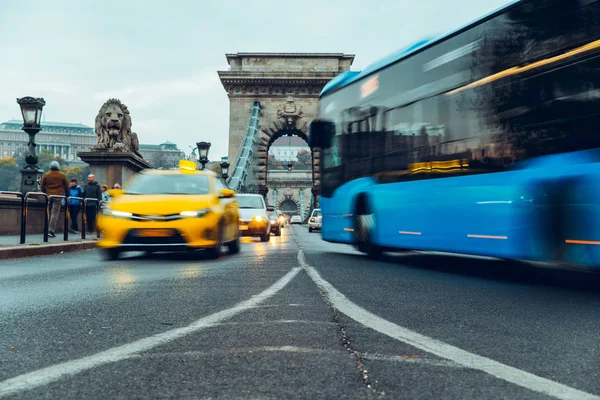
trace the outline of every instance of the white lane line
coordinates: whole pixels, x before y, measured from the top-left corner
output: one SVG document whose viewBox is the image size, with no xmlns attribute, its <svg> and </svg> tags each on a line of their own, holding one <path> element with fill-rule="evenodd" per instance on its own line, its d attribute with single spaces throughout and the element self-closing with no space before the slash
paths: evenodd
<svg viewBox="0 0 600 400">
<path fill-rule="evenodd" d="M 378 354 L 364 353 L 358 353 L 358 355 L 364 359 L 376 361 L 383 361 L 397 363 L 401 364 L 405 363 L 410 364 L 417 364 L 440 367 L 453 368 L 466 368 L 463 366 L 458 364 L 451 361 L 441 360 L 434 360 L 423 358 L 413 358 L 404 356 L 398 356 Z"/>
<path fill-rule="evenodd" d="M 295 267 L 271 286 L 262 292 L 225 310 L 214 313 L 199 319 L 185 327 L 173 329 L 89 356 L 40 369 L 0 382 L 0 397 L 6 396 L 48 384 L 64 377 L 82 372 L 104 364 L 111 363 L 124 360 L 136 354 L 184 337 L 190 334 L 215 325 L 240 313 L 249 309 L 273 296 L 282 289 L 297 275 L 301 268 Z"/>
<path fill-rule="evenodd" d="M 528 389 L 559 399 L 587 399 L 600 400 L 600 396 L 581 391 L 562 384 L 501 363 L 483 356 L 477 355 L 435 339 L 431 338 L 388 321 L 368 311 L 352 302 L 319 275 L 317 271 L 306 262 L 303 251 L 301 249 L 298 254 L 299 263 L 307 272 L 310 277 L 325 294 L 335 308 L 352 319 L 372 329 L 385 335 L 408 344 L 414 347 L 454 362 L 465 367 L 482 371 L 495 377 Z"/>
</svg>

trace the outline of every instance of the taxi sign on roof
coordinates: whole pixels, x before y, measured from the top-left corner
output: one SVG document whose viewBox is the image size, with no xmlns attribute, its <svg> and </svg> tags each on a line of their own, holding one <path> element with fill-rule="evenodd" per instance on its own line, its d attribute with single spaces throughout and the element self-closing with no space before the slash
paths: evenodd
<svg viewBox="0 0 600 400">
<path fill-rule="evenodd" d="M 194 161 L 186 160 L 180 160 L 179 163 L 179 168 L 181 172 L 191 172 L 196 171 L 197 167 L 195 162 Z"/>
</svg>

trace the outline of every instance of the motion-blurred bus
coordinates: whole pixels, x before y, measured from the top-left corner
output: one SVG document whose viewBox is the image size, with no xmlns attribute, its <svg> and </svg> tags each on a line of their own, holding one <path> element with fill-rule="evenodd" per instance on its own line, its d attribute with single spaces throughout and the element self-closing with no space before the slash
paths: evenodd
<svg viewBox="0 0 600 400">
<path fill-rule="evenodd" d="M 320 96 L 320 117 L 310 125 L 310 144 L 321 149 L 321 206 L 323 217 L 322 236 L 325 241 L 355 244 L 359 250 L 374 256 L 385 250 L 411 249 L 429 250 L 592 267 L 600 267 L 600 0 L 521 0 L 511 4 L 441 38 L 421 41 L 359 72 L 347 71 L 326 84 Z"/>
</svg>

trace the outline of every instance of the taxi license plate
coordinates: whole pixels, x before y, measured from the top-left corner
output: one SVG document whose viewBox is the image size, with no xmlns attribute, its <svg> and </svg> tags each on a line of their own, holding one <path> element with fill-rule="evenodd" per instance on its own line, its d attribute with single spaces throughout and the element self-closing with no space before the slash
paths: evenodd
<svg viewBox="0 0 600 400">
<path fill-rule="evenodd" d="M 242 225 L 238 228 L 243 231 L 250 229 L 247 227 L 249 226 Z"/>
<path fill-rule="evenodd" d="M 173 232 L 172 230 L 164 229 L 147 229 L 143 230 L 140 230 L 136 232 L 136 236 L 141 237 L 168 237 L 173 236 Z"/>
</svg>

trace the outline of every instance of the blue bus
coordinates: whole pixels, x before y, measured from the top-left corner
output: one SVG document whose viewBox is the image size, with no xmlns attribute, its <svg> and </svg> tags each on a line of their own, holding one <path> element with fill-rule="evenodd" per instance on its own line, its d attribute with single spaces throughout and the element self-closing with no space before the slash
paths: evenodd
<svg viewBox="0 0 600 400">
<path fill-rule="evenodd" d="M 600 268 L 600 0 L 518 0 L 444 37 L 423 40 L 359 72 L 347 71 L 326 84 L 320 96 L 319 117 L 310 124 L 310 144 L 321 151 L 321 206 L 323 217 L 322 236 L 325 241 L 351 244 L 373 257 L 384 251 L 409 249 L 447 252 Z"/>
</svg>

